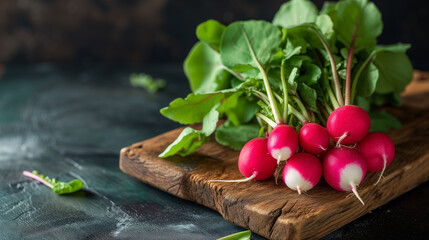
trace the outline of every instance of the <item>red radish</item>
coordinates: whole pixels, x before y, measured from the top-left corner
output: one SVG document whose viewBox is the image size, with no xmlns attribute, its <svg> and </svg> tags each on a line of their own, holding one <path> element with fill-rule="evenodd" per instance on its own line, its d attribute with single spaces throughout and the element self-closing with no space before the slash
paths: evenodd
<svg viewBox="0 0 429 240">
<path fill-rule="evenodd" d="M 329 135 L 326 129 L 320 125 L 315 123 L 306 123 L 301 129 L 299 135 L 299 144 L 306 152 L 314 154 L 318 154 L 324 151 L 329 147 L 330 139 Z"/>
<path fill-rule="evenodd" d="M 296 132 L 294 128 L 288 125 L 279 124 L 273 129 L 268 138 L 268 150 L 272 157 L 276 159 L 278 165 L 281 161 L 285 161 L 295 154 L 298 147 L 298 137 Z"/>
<path fill-rule="evenodd" d="M 363 201 L 358 194 L 356 188 L 361 182 L 364 178 L 366 174 L 366 163 L 364 158 L 356 149 L 350 148 L 342 147 L 344 148 L 333 148 L 327 152 L 323 161 L 323 174 L 325 179 L 330 186 L 337 190 L 342 191 L 352 191 L 355 195 L 361 202 L 364 205 Z"/>
<path fill-rule="evenodd" d="M 367 167 L 368 172 L 381 172 L 380 176 L 378 180 L 374 185 L 378 184 L 386 168 L 392 161 L 394 157 L 395 153 L 395 149 L 394 145 L 392 141 L 386 134 L 379 132 L 371 132 L 357 145 L 357 149 L 364 157 L 366 161 Z"/>
<path fill-rule="evenodd" d="M 286 185 L 291 189 L 297 191 L 300 195 L 302 191 L 307 191 L 311 189 L 316 186 L 320 179 L 322 175 L 322 166 L 319 159 L 313 155 L 306 153 L 298 153 L 291 157 L 287 162 L 283 171 L 283 179 Z"/>
<path fill-rule="evenodd" d="M 239 156 L 238 163 L 239 171 L 247 178 L 239 180 L 211 180 L 208 182 L 241 182 L 248 181 L 252 179 L 259 180 L 264 180 L 270 178 L 274 173 L 277 167 L 277 163 L 275 159 L 271 157 L 268 152 L 267 145 L 267 138 L 255 138 L 246 143 L 242 149 Z"/>
<path fill-rule="evenodd" d="M 368 133 L 371 125 L 370 118 L 367 112 L 363 109 L 357 106 L 353 105 L 346 105 L 338 108 L 331 113 L 328 119 L 327 124 L 327 129 L 332 139 L 336 142 L 338 147 L 341 144 L 347 145 L 351 145 L 360 142 Z"/>
</svg>

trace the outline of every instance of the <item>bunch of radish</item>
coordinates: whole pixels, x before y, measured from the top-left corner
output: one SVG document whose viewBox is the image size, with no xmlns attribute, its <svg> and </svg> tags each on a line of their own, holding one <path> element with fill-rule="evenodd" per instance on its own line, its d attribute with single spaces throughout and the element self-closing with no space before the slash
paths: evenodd
<svg viewBox="0 0 429 240">
<path fill-rule="evenodd" d="M 339 191 L 353 192 L 363 205 L 364 203 L 357 191 L 358 186 L 364 178 L 367 172 L 381 172 L 379 179 L 375 184 L 379 182 L 387 166 L 391 163 L 395 153 L 393 141 L 386 135 L 379 132 L 368 133 L 370 128 L 370 119 L 366 111 L 356 105 L 346 105 L 336 109 L 331 113 L 327 122 L 327 129 L 317 123 L 305 123 L 299 132 L 299 136 L 293 127 L 283 124 L 277 124 L 266 138 L 256 138 L 248 142 L 241 150 L 238 161 L 238 167 L 245 179 L 237 180 L 211 180 L 225 182 L 240 182 L 252 180 L 264 180 L 273 176 L 281 161 L 286 161 L 283 171 L 283 179 L 286 185 L 300 194 L 315 187 L 323 175 L 327 183 L 333 188 Z M 329 148 L 331 140 L 335 143 L 333 147 Z M 319 160 L 318 156 L 324 158 Z"/>
</svg>

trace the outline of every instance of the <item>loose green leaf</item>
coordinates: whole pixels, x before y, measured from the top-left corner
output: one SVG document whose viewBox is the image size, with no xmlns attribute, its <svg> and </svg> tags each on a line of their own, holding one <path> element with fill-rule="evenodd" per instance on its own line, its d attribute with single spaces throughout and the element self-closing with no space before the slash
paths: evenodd
<svg viewBox="0 0 429 240">
<path fill-rule="evenodd" d="M 201 42 L 197 42 L 193 47 L 185 60 L 184 65 L 183 65 L 185 74 L 189 81 L 191 88 L 194 93 L 211 93 L 228 87 L 230 81 L 231 75 L 224 67 L 220 61 L 220 55 L 214 50 L 207 45 Z"/>
<path fill-rule="evenodd" d="M 412 79 L 413 73 L 413 68 L 411 63 L 409 59 L 405 53 L 392 52 L 386 51 L 383 51 L 376 53 L 373 62 L 379 72 L 379 78 L 377 82 L 375 92 L 383 94 L 393 92 L 402 92 Z"/>
<path fill-rule="evenodd" d="M 216 141 L 221 144 L 230 147 L 235 150 L 239 150 L 249 141 L 254 138 L 258 137 L 260 129 L 260 126 L 256 123 L 250 123 L 234 126 L 231 122 L 227 122 L 219 127 L 215 133 Z"/>
<path fill-rule="evenodd" d="M 305 0 L 293 0 L 287 2 L 283 4 L 275 15 L 273 20 L 273 24 L 280 26 L 284 28 L 288 28 L 299 25 L 305 23 L 311 23 L 315 21 L 318 14 L 317 8 L 311 1 Z"/>
<path fill-rule="evenodd" d="M 282 33 L 279 29 L 268 22 L 262 21 L 251 20 L 249 21 L 240 21 L 230 24 L 225 30 L 221 40 L 220 50 L 222 63 L 227 67 L 235 70 L 235 66 L 249 65 L 255 68 L 258 68 L 258 61 L 263 67 L 276 52 L 282 40 Z M 256 59 L 252 56 L 251 47 L 256 55 Z M 250 41 L 250 47 L 247 42 L 246 38 Z"/>
<path fill-rule="evenodd" d="M 62 194 L 72 193 L 77 191 L 84 187 L 84 185 L 81 180 L 73 180 L 67 183 L 63 182 L 57 182 L 52 189 L 55 193 Z"/>
<path fill-rule="evenodd" d="M 383 111 L 378 111 L 380 112 L 370 112 L 369 115 L 371 119 L 371 125 L 370 132 L 378 131 L 379 132 L 385 132 L 393 128 L 400 128 L 402 124 L 401 123 L 398 119 L 388 113 Z"/>
<path fill-rule="evenodd" d="M 84 186 L 83 182 L 81 180 L 77 179 L 73 180 L 69 182 L 64 182 L 58 181 L 54 178 L 52 178 L 52 179 L 48 177 L 38 173 L 37 171 L 33 170 L 32 173 L 25 171 L 24 170 L 24 175 L 25 175 L 41 182 L 51 188 L 55 193 L 60 194 L 66 194 L 75 192 L 83 188 Z M 45 183 L 42 181 L 43 180 L 47 182 Z M 40 180 L 41 177 L 42 180 Z"/>
<path fill-rule="evenodd" d="M 161 79 L 156 79 L 149 75 L 147 74 L 142 73 L 138 74 L 131 74 L 130 77 L 130 82 L 133 87 L 141 87 L 145 89 L 150 93 L 154 93 L 165 87 L 166 83 L 165 80 Z"/>
<path fill-rule="evenodd" d="M 224 98 L 225 94 L 221 92 L 215 92 L 217 93 L 203 94 L 189 94 L 186 99 L 178 98 L 171 102 L 169 106 L 162 109 L 160 111 L 165 117 L 183 124 L 191 124 L 201 122 L 208 112 L 218 103 Z"/>
<path fill-rule="evenodd" d="M 206 43 L 218 52 L 219 52 L 219 46 L 222 35 L 226 27 L 222 24 L 215 20 L 209 19 L 211 20 L 209 20 L 198 25 L 196 32 L 197 38 Z"/>
<path fill-rule="evenodd" d="M 248 231 L 244 231 L 229 235 L 218 239 L 219 240 L 250 240 L 251 232 L 250 230 L 246 230 Z"/>
</svg>

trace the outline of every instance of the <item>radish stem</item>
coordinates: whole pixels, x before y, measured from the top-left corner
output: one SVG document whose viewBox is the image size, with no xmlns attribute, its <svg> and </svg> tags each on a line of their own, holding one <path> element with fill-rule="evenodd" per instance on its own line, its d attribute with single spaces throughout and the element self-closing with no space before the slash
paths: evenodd
<svg viewBox="0 0 429 240">
<path fill-rule="evenodd" d="M 259 113 L 256 113 L 256 116 L 259 118 L 263 120 L 272 127 L 273 127 L 273 128 L 277 126 L 277 124 L 266 116 L 261 113 L 257 112 Z"/>
<path fill-rule="evenodd" d="M 358 70 L 353 80 L 351 92 L 351 104 L 353 104 L 356 93 L 357 84 L 359 80 L 359 78 L 363 71 L 368 67 L 372 60 L 376 52 L 377 51 L 373 51 L 361 66 Z"/>
<path fill-rule="evenodd" d="M 284 100 L 283 105 L 284 105 L 283 116 L 283 121 L 286 122 L 287 122 L 288 112 L 288 90 L 287 85 L 284 74 L 285 74 L 284 70 L 284 66 L 285 62 L 284 59 L 281 64 L 281 79 L 282 83 Z M 296 68 L 295 68 L 292 70 L 296 72 Z M 293 75 L 291 74 L 289 77 L 290 77 Z"/>
<path fill-rule="evenodd" d="M 23 171 L 23 175 L 38 181 L 52 189 L 54 186 L 46 181 L 40 177 L 28 171 Z"/>
<path fill-rule="evenodd" d="M 343 97 L 342 99 L 341 89 L 339 81 L 338 73 L 337 72 L 335 60 L 333 56 L 333 54 L 326 41 L 320 32 L 315 28 L 314 27 L 310 27 L 311 30 L 316 33 L 316 35 L 321 42 L 327 52 L 329 56 L 331 68 L 332 73 L 335 86 L 336 98 L 340 106 L 343 106 L 344 104 Z"/>
<path fill-rule="evenodd" d="M 359 26 L 360 19 L 359 19 L 356 24 L 355 26 L 351 44 L 350 47 L 347 61 L 346 74 L 346 78 L 345 97 L 345 105 L 350 105 L 350 96 L 351 76 L 351 72 L 353 55 L 354 47 L 357 35 L 357 31 Z"/>
<path fill-rule="evenodd" d="M 265 70 L 257 58 L 252 46 L 244 29 L 242 29 L 242 32 L 249 48 L 251 54 L 258 68 L 262 75 L 264 84 L 267 92 L 267 94 L 270 104 L 273 114 L 276 123 L 281 123 L 280 113 L 279 112 L 277 105 L 272 92 Z"/>
<path fill-rule="evenodd" d="M 385 155 L 383 155 L 383 168 L 377 181 L 374 185 L 375 186 L 378 184 L 383 176 L 383 174 L 387 166 L 387 156 Z"/>
<path fill-rule="evenodd" d="M 238 182 L 236 183 L 241 182 L 246 182 L 251 180 L 255 178 L 257 174 L 257 172 L 255 172 L 249 177 L 244 179 L 234 180 L 210 180 L 207 182 Z"/>
</svg>

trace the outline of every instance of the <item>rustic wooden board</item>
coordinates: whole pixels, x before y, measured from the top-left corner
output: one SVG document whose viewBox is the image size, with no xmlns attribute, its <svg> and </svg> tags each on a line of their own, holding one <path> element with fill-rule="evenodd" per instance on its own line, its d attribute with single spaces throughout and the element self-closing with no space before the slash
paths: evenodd
<svg viewBox="0 0 429 240">
<path fill-rule="evenodd" d="M 227 220 L 268 238 L 275 239 L 312 239 L 319 238 L 331 232 L 421 184 L 429 179 L 429 96 L 428 73 L 415 71 L 415 79 L 403 95 L 404 103 L 402 109 L 386 109 L 401 120 L 403 124 L 403 128 L 393 130 L 388 133 L 396 145 L 395 159 L 385 172 L 385 177 L 376 187 L 372 186 L 378 178 L 377 174 L 368 173 L 359 188 L 359 192 L 365 203 L 364 207 L 355 197 L 346 197 L 350 194 L 333 190 L 323 180 L 306 195 L 299 195 L 286 187 L 282 180 L 277 186 L 272 178 L 265 181 L 254 181 L 243 183 L 232 183 L 206 182 L 211 179 L 238 179 L 242 178 L 237 166 L 238 153 L 211 141 L 199 149 L 196 154 L 186 157 L 174 156 L 164 160 L 157 157 L 179 134 L 182 129 L 177 129 L 122 149 L 120 155 L 120 167 L 122 171 L 144 182 L 176 196 L 202 204 L 217 211 Z"/>
</svg>

